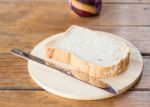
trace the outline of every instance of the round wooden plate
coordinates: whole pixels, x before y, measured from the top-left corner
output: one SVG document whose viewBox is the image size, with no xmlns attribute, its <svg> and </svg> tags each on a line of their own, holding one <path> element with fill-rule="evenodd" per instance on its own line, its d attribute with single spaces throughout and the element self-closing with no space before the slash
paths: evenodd
<svg viewBox="0 0 150 107">
<path fill-rule="evenodd" d="M 44 89 L 53 94 L 66 98 L 80 100 L 94 100 L 108 98 L 116 95 L 114 95 L 110 93 L 82 82 L 66 75 L 53 69 L 39 64 L 32 61 L 28 61 L 28 66 L 29 72 L 31 76 L 36 82 L 38 84 Z M 142 57 L 140 53 L 136 47 L 131 44 L 131 43 L 124 39 L 112 34 L 98 31 L 99 35 L 106 35 L 114 37 L 114 38 L 122 40 L 122 41 L 127 43 L 130 48 L 130 60 L 128 68 L 125 72 L 120 75 L 116 77 L 104 79 L 100 79 L 103 81 L 109 84 L 116 89 L 119 90 L 119 94 L 125 91 L 135 84 L 137 80 L 138 80 L 140 76 L 142 71 L 143 63 Z M 37 45 L 35 47 L 32 51 L 31 54 L 32 54 L 43 59 L 44 59 L 45 55 L 44 46 L 49 42 L 55 39 L 60 37 L 60 36 L 64 35 L 64 33 L 60 33 L 50 37 L 44 40 Z"/>
</svg>

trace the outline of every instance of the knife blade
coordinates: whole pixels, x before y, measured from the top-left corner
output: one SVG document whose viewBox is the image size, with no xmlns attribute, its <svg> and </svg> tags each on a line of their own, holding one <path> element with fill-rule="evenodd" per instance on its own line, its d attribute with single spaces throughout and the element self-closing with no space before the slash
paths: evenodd
<svg viewBox="0 0 150 107">
<path fill-rule="evenodd" d="M 31 60 L 38 63 L 42 64 L 42 65 L 50 67 L 57 70 L 57 71 L 61 71 L 60 72 L 72 77 L 81 81 L 82 82 L 89 84 L 93 86 L 104 90 L 108 92 L 113 94 L 117 94 L 118 92 L 118 90 L 109 85 L 110 84 L 104 83 L 105 82 L 98 80 L 102 83 L 106 85 L 105 86 L 103 89 L 103 87 L 99 87 L 88 82 L 86 82 L 77 78 L 68 70 L 58 67 L 57 66 L 53 64 L 47 65 L 45 60 L 42 59 L 27 53 L 21 50 L 15 48 L 11 50 L 11 54 L 12 53 L 18 56 L 28 60 Z"/>
</svg>

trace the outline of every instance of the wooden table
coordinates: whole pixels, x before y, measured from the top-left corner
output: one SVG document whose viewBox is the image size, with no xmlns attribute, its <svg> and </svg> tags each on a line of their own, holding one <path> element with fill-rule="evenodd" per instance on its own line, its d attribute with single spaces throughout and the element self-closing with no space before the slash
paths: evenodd
<svg viewBox="0 0 150 107">
<path fill-rule="evenodd" d="M 150 107 L 150 0 L 103 0 L 103 8 L 100 15 L 98 17 L 86 18 L 82 18 L 72 14 L 69 9 L 66 0 L 0 0 L 0 106 L 3 107 L 53 107 L 51 106 L 58 107 L 56 106 L 65 107 L 89 107 L 93 106 L 97 107 L 101 106 L 102 107 Z M 126 92 L 113 98 L 106 99 L 102 100 L 92 101 L 78 101 L 66 99 L 56 96 L 47 92 L 38 86 L 31 78 L 28 72 L 27 63 L 28 62 L 9 53 L 10 49 L 15 47 L 29 52 L 32 50 L 35 45 L 45 38 L 57 33 L 65 31 L 69 26 L 74 24 L 84 26 L 92 29 L 104 31 L 116 34 L 128 40 L 134 44 L 138 48 L 142 54 L 144 62 L 143 74 L 140 81 L 136 85 Z"/>
</svg>

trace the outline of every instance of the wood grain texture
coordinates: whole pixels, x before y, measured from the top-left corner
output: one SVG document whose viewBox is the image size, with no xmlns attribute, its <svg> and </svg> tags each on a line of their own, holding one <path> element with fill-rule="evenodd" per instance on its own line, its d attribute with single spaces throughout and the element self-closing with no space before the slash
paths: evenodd
<svg viewBox="0 0 150 107">
<path fill-rule="evenodd" d="M 0 0 L 0 2 L 46 2 L 55 3 L 53 2 L 62 3 L 66 3 L 69 1 L 67 0 L 58 0 L 60 1 L 56 0 L 7 0 L 3 1 L 5 0 Z M 150 1 L 148 0 L 102 0 L 103 3 L 150 3 Z"/>
<path fill-rule="evenodd" d="M 104 8 L 101 16 L 90 18 L 81 18 L 69 12 L 69 9 L 66 3 L 53 3 L 53 5 L 50 4 L 52 3 L 24 2 L 26 3 L 21 2 L 17 2 L 15 3 L 11 2 L 3 3 L 4 2 L 0 3 L 0 7 L 2 8 L 0 11 L 0 37 L 1 35 L 0 44 L 0 53 L 3 52 L 8 52 L 10 48 L 15 47 L 17 47 L 23 49 L 30 49 L 30 50 L 40 41 L 46 37 L 50 36 L 52 34 L 64 31 L 72 24 L 76 24 L 89 27 L 89 28 L 99 30 L 106 31 L 112 33 L 118 34 L 118 35 L 123 37 L 132 42 L 141 52 L 146 53 L 150 52 L 150 47 L 144 47 L 150 45 L 150 40 L 149 42 L 150 36 L 149 37 L 150 30 L 150 26 L 149 28 L 150 22 L 150 17 L 148 13 L 150 12 L 149 8 L 150 4 L 137 4 L 139 5 L 132 4 L 128 5 L 118 4 L 104 4 Z M 65 11 L 61 12 L 61 8 L 65 9 Z M 145 36 L 142 39 L 141 36 Z M 146 25 L 146 27 L 144 26 L 142 25 Z"/>
<path fill-rule="evenodd" d="M 57 28 L 51 28 L 51 26 L 46 25 L 36 26 L 38 27 L 31 26 L 26 26 L 28 29 L 26 29 L 25 26 L 22 26 L 24 28 L 20 28 L 22 27 L 16 29 L 17 25 L 11 28 L 9 26 L 7 27 L 0 27 L 1 28 L 0 31 L 0 53 L 6 53 L 10 51 L 10 49 L 14 47 L 22 49 L 26 51 L 30 51 L 34 46 L 42 40 L 52 35 L 58 33 L 63 32 L 69 27 L 66 27 L 62 28 L 61 26 Z M 125 26 L 127 27 L 120 26 L 122 27 L 114 26 L 85 26 L 84 24 L 84 26 L 94 30 L 99 30 L 115 34 L 124 38 L 131 42 L 143 53 L 149 53 L 150 51 L 150 31 L 150 27 L 133 27 Z M 31 27 L 29 28 L 27 27 Z M 5 42 L 6 41 L 8 42 Z"/>
<path fill-rule="evenodd" d="M 99 107 L 97 106 L 106 107 L 124 107 L 128 106 L 126 105 L 127 103 L 129 107 L 148 107 L 149 104 L 150 106 L 149 98 L 150 100 L 150 93 L 149 91 L 143 92 L 136 91 L 134 92 L 130 91 L 125 93 L 122 95 L 116 96 L 115 98 L 111 98 L 103 100 L 91 101 L 84 101 L 70 100 L 55 96 L 44 91 L 17 91 L 13 90 L 9 91 L 2 91 L 4 90 L 0 91 L 0 105 L 4 107 L 41 107 L 62 107 L 92 107 Z"/>
<path fill-rule="evenodd" d="M 23 28 L 29 29 L 31 25 L 33 27 L 46 26 L 48 25 L 54 27 L 61 27 L 59 26 L 67 27 L 73 24 L 84 25 L 93 25 L 97 26 L 102 25 L 134 25 L 138 26 L 143 25 L 150 25 L 150 13 L 149 15 L 150 9 L 150 4 L 129 4 L 131 5 L 125 4 L 104 4 L 100 15 L 96 17 L 86 18 L 82 18 L 74 14 L 70 10 L 67 3 L 53 3 L 53 5 L 50 4 L 52 3 L 48 3 L 42 2 L 44 3 L 33 2 L 35 3 L 29 2 L 23 2 L 25 3 L 20 2 L 12 3 L 14 2 L 10 2 L 6 3 L 0 3 L 0 7 L 2 8 L 0 11 L 0 27 L 10 26 L 8 27 L 13 28 L 14 28 L 15 24 L 17 28 L 22 28 L 22 26 L 24 26 Z"/>
<path fill-rule="evenodd" d="M 30 76 L 28 72 L 27 66 L 27 62 L 23 59 L 17 57 L 9 54 L 6 54 L 4 55 L 8 58 L 3 58 L 1 57 L 5 56 L 0 54 L 0 66 L 1 70 L 0 75 L 0 89 L 42 89 L 37 85 L 35 83 Z M 150 57 L 146 58 L 144 56 L 144 67 L 142 77 L 138 84 L 133 87 L 133 90 L 148 89 L 150 89 L 150 83 L 149 85 L 150 77 L 149 79 L 150 73 L 150 67 L 149 65 L 150 61 Z"/>
<path fill-rule="evenodd" d="M 102 0 L 104 4 L 105 3 L 150 3 L 150 1 L 148 0 Z"/>
<path fill-rule="evenodd" d="M 26 60 L 13 56 L 15 55 L 9 54 L 0 54 L 0 89 L 38 89 L 39 87 L 39 86 L 35 84 L 35 83 L 31 78 L 28 72 L 27 65 L 27 61 L 24 61 Z"/>
<path fill-rule="evenodd" d="M 150 60 L 150 56 L 144 57 L 144 65 L 143 74 L 141 79 L 137 85 L 129 91 L 117 97 L 109 99 L 98 101 L 84 101 L 86 102 L 68 100 L 55 96 L 44 91 L 31 79 L 27 70 L 26 61 L 9 54 L 10 49 L 14 47 L 22 49 L 28 52 L 39 42 L 49 36 L 53 34 L 65 31 L 70 25 L 75 24 L 81 25 L 93 29 L 100 30 L 116 34 L 120 36 L 125 38 L 133 43 L 142 53 L 146 53 L 145 56 L 150 54 L 150 17 L 150 0 L 103 0 L 103 9 L 101 13 L 98 17 L 88 18 L 81 18 L 73 14 L 70 11 L 68 7 L 67 0 L 4 0 L 0 0 L 0 91 L 0 105 L 4 107 L 27 107 L 54 106 L 61 106 L 65 107 L 84 106 L 89 107 L 93 106 L 112 107 L 117 107 L 129 105 L 131 107 L 149 107 L 150 103 L 149 104 L 150 88 L 149 82 L 150 74 L 150 65 L 149 67 Z"/>
</svg>

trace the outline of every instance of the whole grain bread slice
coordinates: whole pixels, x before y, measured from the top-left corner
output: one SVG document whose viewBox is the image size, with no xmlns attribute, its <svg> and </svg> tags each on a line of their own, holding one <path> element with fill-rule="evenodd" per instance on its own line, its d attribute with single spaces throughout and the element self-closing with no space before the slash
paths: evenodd
<svg viewBox="0 0 150 107">
<path fill-rule="evenodd" d="M 48 43 L 45 47 L 46 53 L 48 59 L 52 59 L 57 61 L 71 66 L 71 70 L 73 74 L 75 77 L 89 81 L 93 81 L 97 78 L 106 78 L 115 76 L 126 70 L 129 62 L 129 55 L 130 51 L 128 45 L 123 42 L 122 41 L 106 35 L 99 35 L 99 33 L 79 26 L 73 25 L 65 32 L 65 35 L 58 38 L 53 41 Z M 66 69 L 68 69 L 65 65 Z"/>
</svg>

